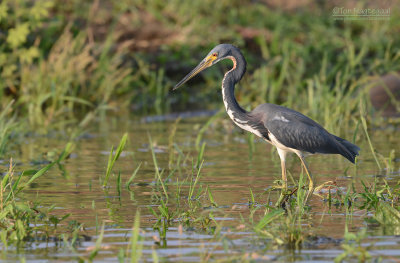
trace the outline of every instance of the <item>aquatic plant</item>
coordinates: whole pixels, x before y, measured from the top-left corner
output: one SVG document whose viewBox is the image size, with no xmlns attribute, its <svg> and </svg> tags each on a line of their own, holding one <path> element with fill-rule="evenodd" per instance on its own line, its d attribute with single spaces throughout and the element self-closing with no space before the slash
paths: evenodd
<svg viewBox="0 0 400 263">
<path fill-rule="evenodd" d="M 29 239 L 41 236 L 47 236 L 47 238 L 57 229 L 57 225 L 69 217 L 69 213 L 59 218 L 50 214 L 55 206 L 41 208 L 40 202 L 32 202 L 20 198 L 21 192 L 36 180 L 57 164 L 62 166 L 61 162 L 65 160 L 71 152 L 73 148 L 73 144 L 69 143 L 54 162 L 52 162 L 37 171 L 32 170 L 23 172 L 16 176 L 12 159 L 10 159 L 9 168 L 1 181 L 0 200 L 0 237 L 2 242 L 5 247 L 12 243 L 20 243 Z M 23 178 L 26 176 L 30 176 L 26 182 Z"/>
</svg>

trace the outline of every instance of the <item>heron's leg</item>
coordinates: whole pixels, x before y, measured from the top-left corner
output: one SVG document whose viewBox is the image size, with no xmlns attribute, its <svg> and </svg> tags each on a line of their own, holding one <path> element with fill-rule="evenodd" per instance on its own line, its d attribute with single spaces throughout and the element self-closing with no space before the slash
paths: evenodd
<svg viewBox="0 0 400 263">
<path fill-rule="evenodd" d="M 277 148 L 278 153 L 280 157 L 281 161 L 282 179 L 283 180 L 284 188 L 287 189 L 287 182 L 286 167 L 285 163 L 286 159 L 287 151 L 285 151 L 281 149 Z"/>
<path fill-rule="evenodd" d="M 307 196 L 307 197 L 313 193 L 314 189 L 314 184 L 312 176 L 310 171 L 309 170 L 303 155 L 302 154 L 298 154 L 299 157 L 301 161 L 303 166 L 305 169 L 310 182 L 309 183 L 309 192 Z"/>
<path fill-rule="evenodd" d="M 284 184 L 284 188 L 287 188 L 287 178 L 285 165 L 285 161 L 283 160 L 281 160 L 281 165 L 282 175 L 282 179 Z"/>
</svg>

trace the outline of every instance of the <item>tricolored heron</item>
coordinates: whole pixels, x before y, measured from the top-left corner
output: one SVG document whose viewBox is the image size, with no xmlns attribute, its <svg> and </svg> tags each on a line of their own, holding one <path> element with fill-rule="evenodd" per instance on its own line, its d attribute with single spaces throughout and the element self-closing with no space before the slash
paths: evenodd
<svg viewBox="0 0 400 263">
<path fill-rule="evenodd" d="M 238 48 L 230 44 L 221 44 L 213 48 L 205 58 L 187 75 L 173 88 L 176 89 L 203 70 L 215 64 L 224 59 L 231 59 L 233 63 L 233 67 L 225 73 L 222 83 L 222 95 L 226 110 L 228 114 L 234 123 L 241 128 L 250 132 L 262 138 L 276 147 L 281 160 L 282 178 L 285 189 L 287 186 L 287 180 L 285 163 L 287 154 L 294 153 L 300 158 L 301 162 L 304 167 L 310 181 L 308 195 L 312 194 L 314 187 L 314 182 L 305 160 L 305 156 L 318 153 L 329 154 L 339 154 L 347 158 L 350 162 L 354 163 L 360 148 L 346 140 L 329 133 L 320 125 L 311 119 L 300 113 L 291 109 L 281 106 L 267 103 L 260 105 L 253 110 L 248 112 L 239 105 L 234 95 L 234 90 L 235 84 L 239 82 L 245 73 L 246 69 L 246 60 Z"/>
</svg>

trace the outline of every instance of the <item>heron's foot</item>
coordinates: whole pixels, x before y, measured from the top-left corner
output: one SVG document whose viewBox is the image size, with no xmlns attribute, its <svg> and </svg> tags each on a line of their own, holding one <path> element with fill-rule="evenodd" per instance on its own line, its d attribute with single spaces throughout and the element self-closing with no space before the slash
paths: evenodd
<svg viewBox="0 0 400 263">
<path fill-rule="evenodd" d="M 309 186 L 305 201 L 307 203 L 309 199 L 313 194 L 315 189 L 313 183 L 310 183 Z"/>
<path fill-rule="evenodd" d="M 312 183 L 309 184 L 309 189 L 308 190 L 310 194 L 314 194 L 313 193 L 315 189 L 314 184 Z"/>
</svg>

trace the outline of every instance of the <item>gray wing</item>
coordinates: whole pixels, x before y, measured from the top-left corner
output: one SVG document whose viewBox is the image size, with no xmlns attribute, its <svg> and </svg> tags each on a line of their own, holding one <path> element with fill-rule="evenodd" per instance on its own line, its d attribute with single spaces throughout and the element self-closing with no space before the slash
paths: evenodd
<svg viewBox="0 0 400 263">
<path fill-rule="evenodd" d="M 335 138 L 339 138 L 329 133 L 320 125 L 311 119 L 296 111 L 278 105 L 270 104 L 263 104 L 256 108 L 252 113 L 260 118 L 266 130 L 276 138 L 279 142 L 287 147 L 310 153 L 322 153 L 341 154 L 352 162 L 354 162 L 355 155 L 357 155 L 359 149 L 358 147 L 340 138 L 342 142 Z M 346 144 L 357 147 L 353 149 L 358 151 L 351 151 L 344 145 L 343 140 Z"/>
</svg>

